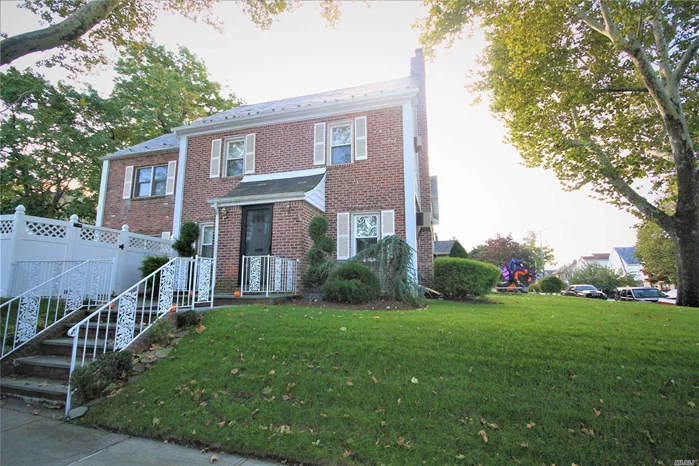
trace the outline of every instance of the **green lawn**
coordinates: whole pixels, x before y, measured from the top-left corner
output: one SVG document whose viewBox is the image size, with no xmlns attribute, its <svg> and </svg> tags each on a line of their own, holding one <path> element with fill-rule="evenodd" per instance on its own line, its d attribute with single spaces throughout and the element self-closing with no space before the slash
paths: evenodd
<svg viewBox="0 0 699 466">
<path fill-rule="evenodd" d="M 208 446 L 214 449 L 266 458 L 326 464 L 498 464 L 509 462 L 528 464 L 671 464 L 677 459 L 696 459 L 699 452 L 699 366 L 699 310 L 656 305 L 541 296 L 495 296 L 501 305 L 432 302 L 428 310 L 359 312 L 273 306 L 249 306 L 215 310 L 205 317 L 206 332 L 186 336 L 172 354 L 175 359 L 162 361 L 119 394 L 90 409 L 83 421 L 134 434 Z"/>
</svg>

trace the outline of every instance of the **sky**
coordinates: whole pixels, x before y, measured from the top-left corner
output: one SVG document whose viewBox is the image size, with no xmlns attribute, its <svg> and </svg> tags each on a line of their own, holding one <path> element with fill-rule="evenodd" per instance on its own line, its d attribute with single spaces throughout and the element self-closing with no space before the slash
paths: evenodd
<svg viewBox="0 0 699 466">
<path fill-rule="evenodd" d="M 589 253 L 610 252 L 613 247 L 634 246 L 637 219 L 630 214 L 589 196 L 590 190 L 565 192 L 553 172 L 524 166 L 515 148 L 503 142 L 507 129 L 489 112 L 487 101 L 472 106 L 475 97 L 465 87 L 468 73 L 478 70 L 477 58 L 486 43 L 477 30 L 472 37 L 464 37 L 449 49 L 439 48 L 434 60 L 426 65 L 430 172 L 439 178 L 440 224 L 434 228 L 440 239 L 457 238 L 468 251 L 492 236 L 512 234 L 519 242 L 528 230 L 539 231 L 544 244 L 553 247 L 558 267 Z M 333 30 L 321 18 L 317 4 L 305 3 L 295 11 L 281 16 L 268 31 L 257 29 L 236 3 L 225 1 L 215 7 L 215 14 L 225 22 L 223 34 L 204 24 L 196 24 L 174 14 L 160 14 L 154 29 L 154 41 L 174 51 L 179 45 L 187 47 L 204 61 L 212 78 L 249 104 L 297 96 L 408 76 L 410 60 L 419 44 L 419 31 L 413 27 L 416 19 L 425 15 L 425 9 L 418 1 L 389 1 L 377 3 L 343 2 L 341 18 Z M 16 2 L 0 1 L 0 30 L 11 35 L 40 28 L 36 16 L 27 11 L 16 8 Z M 78 80 L 92 85 L 105 94 L 110 91 L 113 74 L 109 68 L 102 68 L 89 75 L 80 75 Z M 33 54 L 12 63 L 18 68 L 32 67 L 44 54 Z M 67 78 L 65 71 L 56 68 L 38 70 L 53 81 Z"/>
</svg>

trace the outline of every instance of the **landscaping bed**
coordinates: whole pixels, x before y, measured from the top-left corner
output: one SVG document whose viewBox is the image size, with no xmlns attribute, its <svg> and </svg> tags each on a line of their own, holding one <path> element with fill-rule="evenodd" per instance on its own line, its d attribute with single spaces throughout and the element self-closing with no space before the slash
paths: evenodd
<svg viewBox="0 0 699 466">
<path fill-rule="evenodd" d="M 695 459 L 699 446 L 698 404 L 699 400 L 699 343 L 696 332 L 699 316 L 695 309 L 613 302 L 569 299 L 556 296 L 495 296 L 500 306 L 432 301 L 427 310 L 370 312 L 287 306 L 249 306 L 212 310 L 203 321 L 206 330 L 186 336 L 166 358 L 118 394 L 93 407 L 80 422 L 105 427 L 112 430 L 262 458 L 324 464 L 499 464 L 510 462 L 528 464 L 672 464 L 675 459 Z"/>
</svg>

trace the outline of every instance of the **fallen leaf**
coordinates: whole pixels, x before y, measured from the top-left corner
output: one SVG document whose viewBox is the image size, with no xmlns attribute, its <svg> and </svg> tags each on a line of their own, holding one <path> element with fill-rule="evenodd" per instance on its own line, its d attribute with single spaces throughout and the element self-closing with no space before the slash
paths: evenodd
<svg viewBox="0 0 699 466">
<path fill-rule="evenodd" d="M 351 452 L 347 450 L 345 450 L 343 454 L 344 457 L 346 458 L 350 456 L 351 454 Z"/>
<path fill-rule="evenodd" d="M 327 418 L 328 416 L 326 415 L 328 414 L 322 413 L 319 415 L 323 418 Z"/>
<path fill-rule="evenodd" d="M 272 392 L 272 388 L 269 386 L 267 386 L 263 388 L 262 393 L 265 395 L 267 395 L 271 393 Z"/>
<path fill-rule="evenodd" d="M 454 457 L 457 459 L 464 459 L 465 457 L 465 455 L 461 454 L 459 454 Z"/>
<path fill-rule="evenodd" d="M 219 428 L 223 428 L 224 427 L 226 423 L 225 420 L 218 423 L 217 424 Z"/>
<path fill-rule="evenodd" d="M 218 456 L 214 455 L 213 454 L 210 458 L 210 462 L 213 463 L 219 460 Z"/>
<path fill-rule="evenodd" d="M 488 426 L 489 428 L 494 429 L 499 429 L 499 428 L 498 424 L 494 423 L 489 423 Z"/>
<path fill-rule="evenodd" d="M 196 433 L 196 430 L 193 429 L 192 432 L 193 435 L 196 435 L 197 431 Z"/>
<path fill-rule="evenodd" d="M 347 386 L 353 386 L 353 382 L 349 379 L 348 378 L 346 382 Z"/>
<path fill-rule="evenodd" d="M 519 445 L 523 448 L 528 448 L 528 444 L 524 442 Z"/>
<path fill-rule="evenodd" d="M 694 402 L 690 401 L 687 403 L 690 407 L 695 408 L 695 406 L 696 406 Z"/>
<path fill-rule="evenodd" d="M 345 327 L 341 327 L 339 330 L 342 332 L 346 332 L 347 328 Z"/>
<path fill-rule="evenodd" d="M 373 383 L 377 384 L 379 382 L 378 379 L 374 376 L 372 376 L 371 379 L 373 382 Z"/>
<path fill-rule="evenodd" d="M 202 323 L 195 331 L 197 334 L 201 334 L 202 333 L 206 330 L 206 325 L 205 327 Z"/>
<path fill-rule="evenodd" d="M 46 381 L 43 382 L 38 385 L 40 387 L 44 387 L 48 386 L 48 382 Z"/>
<path fill-rule="evenodd" d="M 152 423 L 152 425 L 156 425 L 160 424 L 160 419 L 158 418 L 153 418 Z"/>
<path fill-rule="evenodd" d="M 38 409 L 34 409 L 32 412 L 32 414 L 36 416 L 37 415 L 39 415 L 40 411 Z"/>
<path fill-rule="evenodd" d="M 418 379 L 416 377 L 412 377 L 411 380 L 412 383 L 414 384 L 418 384 Z"/>
<path fill-rule="evenodd" d="M 480 422 L 482 425 L 486 425 L 487 423 L 486 419 L 482 416 L 481 415 Z"/>
<path fill-rule="evenodd" d="M 602 414 L 601 410 L 600 410 L 593 408 L 593 410 L 596 416 L 598 417 Z"/>
<path fill-rule="evenodd" d="M 400 405 L 401 403 L 402 398 L 400 396 L 397 400 L 397 405 Z"/>
<path fill-rule="evenodd" d="M 271 370 L 269 373 L 270 377 L 271 376 L 275 375 L 275 370 Z"/>
<path fill-rule="evenodd" d="M 643 392 L 639 391 L 633 393 L 638 397 L 642 397 L 644 394 Z"/>
<path fill-rule="evenodd" d="M 231 374 L 235 374 L 234 375 L 238 373 L 239 371 L 240 370 L 236 368 L 232 370 L 231 369 Z"/>
<path fill-rule="evenodd" d="M 483 430 L 482 430 L 477 433 L 482 437 L 483 441 L 487 443 L 488 441 L 487 433 Z"/>
<path fill-rule="evenodd" d="M 533 422 L 531 422 L 527 424 L 527 428 L 531 429 L 532 428 L 536 426 L 537 425 Z"/>
</svg>

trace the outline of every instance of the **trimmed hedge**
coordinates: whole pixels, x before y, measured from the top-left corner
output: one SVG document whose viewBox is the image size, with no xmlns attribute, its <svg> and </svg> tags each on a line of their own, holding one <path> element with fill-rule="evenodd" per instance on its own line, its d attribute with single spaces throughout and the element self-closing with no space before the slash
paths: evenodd
<svg viewBox="0 0 699 466">
<path fill-rule="evenodd" d="M 470 259 L 444 257 L 434 260 L 434 276 L 433 283 L 435 288 L 447 298 L 456 299 L 467 297 L 477 297 L 489 293 L 498 282 L 501 276 L 501 271 L 494 265 Z"/>
<path fill-rule="evenodd" d="M 541 292 L 548 293 L 560 293 L 565 286 L 564 282 L 558 277 L 554 276 L 548 276 L 539 281 Z"/>
<path fill-rule="evenodd" d="M 381 285 L 378 277 L 372 270 L 355 262 L 347 262 L 338 268 L 330 277 L 322 287 L 325 299 L 331 302 L 351 304 L 363 304 L 378 300 L 381 294 Z"/>
</svg>

